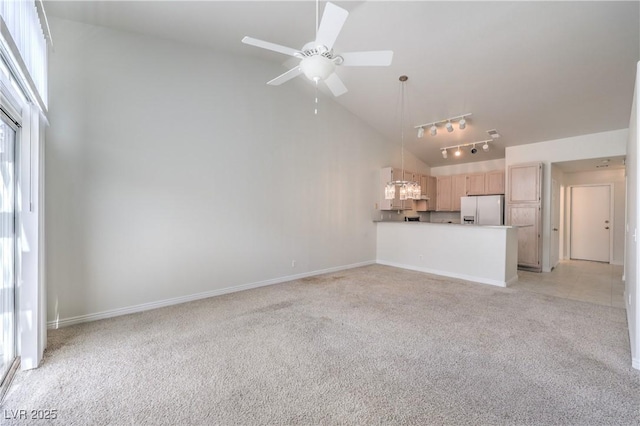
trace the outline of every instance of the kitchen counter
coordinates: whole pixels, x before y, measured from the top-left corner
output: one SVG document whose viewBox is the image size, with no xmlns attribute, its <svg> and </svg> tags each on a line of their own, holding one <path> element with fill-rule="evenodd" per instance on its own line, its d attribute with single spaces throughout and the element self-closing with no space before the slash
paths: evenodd
<svg viewBox="0 0 640 426">
<path fill-rule="evenodd" d="M 504 287 L 517 281 L 517 259 L 518 239 L 517 226 L 488 226 L 464 224 L 418 222 L 378 221 L 377 226 L 377 263 Z"/>
</svg>

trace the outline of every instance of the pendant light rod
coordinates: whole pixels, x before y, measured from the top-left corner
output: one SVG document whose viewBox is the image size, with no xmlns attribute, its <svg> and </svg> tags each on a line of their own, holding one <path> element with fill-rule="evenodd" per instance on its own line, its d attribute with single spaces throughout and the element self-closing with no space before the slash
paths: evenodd
<svg viewBox="0 0 640 426">
<path fill-rule="evenodd" d="M 401 113 L 400 111 L 401 143 L 401 170 L 402 176 L 399 177 L 393 176 L 395 180 L 388 182 L 385 188 L 385 199 L 394 199 L 396 196 L 396 187 L 399 188 L 399 200 L 418 199 L 421 197 L 421 188 L 419 183 L 414 181 L 405 180 L 404 175 L 404 119 L 405 87 L 405 83 L 409 78 L 405 75 L 399 76 L 400 85 Z"/>
</svg>

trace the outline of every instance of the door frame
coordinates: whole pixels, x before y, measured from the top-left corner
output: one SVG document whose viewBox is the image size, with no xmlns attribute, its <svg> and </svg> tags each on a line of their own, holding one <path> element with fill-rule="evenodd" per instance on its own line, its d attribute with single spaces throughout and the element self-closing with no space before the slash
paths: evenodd
<svg viewBox="0 0 640 426">
<path fill-rule="evenodd" d="M 615 223 L 614 222 L 614 200 L 615 196 L 613 183 L 600 183 L 596 184 L 589 184 L 569 185 L 567 193 L 567 201 L 565 210 L 567 227 L 567 236 L 568 258 L 572 259 L 572 234 L 571 236 L 572 229 L 571 225 L 572 205 L 572 192 L 574 187 L 585 187 L 608 186 L 610 191 L 609 222 L 610 229 L 609 238 L 609 264 L 611 264 L 613 260 L 613 239 Z"/>
</svg>

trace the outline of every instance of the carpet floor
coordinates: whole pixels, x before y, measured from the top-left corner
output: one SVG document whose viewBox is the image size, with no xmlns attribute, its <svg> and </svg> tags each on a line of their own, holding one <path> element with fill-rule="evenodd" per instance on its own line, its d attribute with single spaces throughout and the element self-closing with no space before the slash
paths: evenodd
<svg viewBox="0 0 640 426">
<path fill-rule="evenodd" d="M 625 310 L 517 290 L 493 287 L 378 265 L 373 265 L 51 331 L 42 367 L 17 374 L 2 407 L 2 424 L 105 425 L 109 424 L 190 425 L 318 424 L 629 425 L 640 425 L 640 372 L 631 368 Z M 56 420 L 32 420 L 30 415 L 55 409 Z M 15 418 L 19 410 L 26 410 L 27 420 Z"/>
</svg>

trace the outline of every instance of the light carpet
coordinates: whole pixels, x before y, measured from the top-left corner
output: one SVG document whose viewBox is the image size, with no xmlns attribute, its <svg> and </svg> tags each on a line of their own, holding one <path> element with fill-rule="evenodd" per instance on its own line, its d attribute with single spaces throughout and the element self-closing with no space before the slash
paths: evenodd
<svg viewBox="0 0 640 426">
<path fill-rule="evenodd" d="M 52 331 L 42 368 L 18 373 L 2 408 L 3 424 L 105 425 L 110 424 L 222 425 L 287 424 L 426 424 L 633 425 L 640 424 L 640 372 L 631 368 L 625 310 L 440 277 L 378 265 L 374 265 Z M 48 410 L 57 410 L 56 421 L 6 419 L 17 410 Z"/>
</svg>

